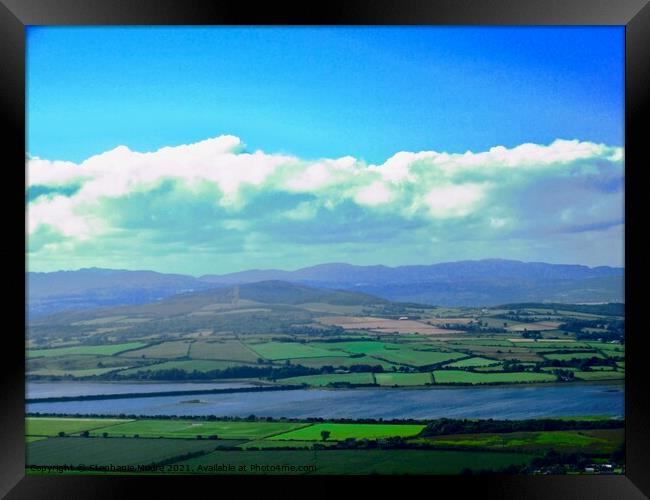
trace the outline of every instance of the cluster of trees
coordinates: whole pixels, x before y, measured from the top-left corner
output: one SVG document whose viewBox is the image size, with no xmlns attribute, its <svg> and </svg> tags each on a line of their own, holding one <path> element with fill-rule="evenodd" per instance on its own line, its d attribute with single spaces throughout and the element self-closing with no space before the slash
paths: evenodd
<svg viewBox="0 0 650 500">
<path fill-rule="evenodd" d="M 615 341 L 624 342 L 625 334 L 625 321 L 618 319 L 601 319 L 593 320 L 571 319 L 561 324 L 558 328 L 575 334 L 578 340 L 597 340 L 610 342 Z M 598 331 L 586 331 L 589 329 L 598 329 Z"/>
<path fill-rule="evenodd" d="M 460 475 L 495 475 L 544 474 L 563 475 L 570 471 L 581 470 L 592 462 L 591 460 L 583 454 L 575 453 L 560 453 L 550 449 L 544 456 L 534 458 L 529 465 L 512 465 L 498 469 L 484 469 L 474 470 L 467 468 L 462 469 Z"/>
<path fill-rule="evenodd" d="M 318 336 L 322 335 L 327 336 L 337 336 L 345 333 L 345 329 L 339 326 L 332 325 L 325 327 L 320 327 L 316 328 L 305 325 L 292 325 L 286 329 L 286 333 L 300 335 L 305 335 Z M 285 338 L 281 341 L 288 342 L 292 341 Z"/>
<path fill-rule="evenodd" d="M 525 311 L 521 311 L 517 312 L 512 310 L 507 313 L 496 315 L 492 317 L 511 321 L 525 323 L 532 323 L 540 320 L 537 316 L 533 316 L 533 314 L 529 312 Z"/>
<path fill-rule="evenodd" d="M 538 362 L 533 371 L 539 371 L 543 367 L 567 368 L 566 367 L 576 368 L 582 371 L 589 371 L 592 366 L 604 366 L 617 369 L 616 358 L 602 358 L 594 356 L 590 358 L 573 358 L 569 360 L 545 360 L 541 362 Z"/>
<path fill-rule="evenodd" d="M 125 376 L 120 374 L 120 372 L 115 372 L 104 375 L 103 378 L 114 379 L 163 380 L 203 380 L 237 378 L 257 378 L 266 377 L 272 379 L 278 379 L 298 376 L 313 375 L 322 373 L 321 369 L 310 368 L 299 365 L 286 364 L 281 366 L 236 366 L 230 367 L 220 370 L 212 370 L 203 372 L 197 370 L 189 371 L 182 369 L 175 368 L 158 370 L 140 370 L 133 374 Z"/>
<path fill-rule="evenodd" d="M 480 320 L 465 323 L 447 323 L 439 325 L 435 325 L 444 329 L 450 329 L 463 331 L 467 332 L 490 333 L 506 333 L 505 325 L 504 323 L 504 327 L 490 327 L 487 323 Z"/>
<path fill-rule="evenodd" d="M 608 419 L 588 421 L 574 420 L 544 419 L 512 420 L 495 420 L 491 419 L 485 420 L 460 420 L 443 418 L 430 423 L 421 431 L 421 436 L 430 436 L 456 434 L 491 433 L 505 433 L 525 431 L 540 431 L 604 429 L 620 428 L 624 426 L 624 421 Z"/>
<path fill-rule="evenodd" d="M 625 303 L 589 304 L 548 303 L 532 303 L 524 303 L 508 304 L 500 306 L 500 308 L 512 310 L 531 309 L 542 309 L 551 310 L 555 316 L 558 311 L 565 311 L 610 316 L 624 316 L 625 312 Z M 532 314 L 525 310 L 522 313 Z"/>
</svg>

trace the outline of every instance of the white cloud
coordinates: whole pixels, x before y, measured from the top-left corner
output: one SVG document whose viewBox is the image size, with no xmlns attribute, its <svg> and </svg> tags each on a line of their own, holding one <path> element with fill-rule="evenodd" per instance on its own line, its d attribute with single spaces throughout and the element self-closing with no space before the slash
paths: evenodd
<svg viewBox="0 0 650 500">
<path fill-rule="evenodd" d="M 394 197 L 391 192 L 382 181 L 375 181 L 370 184 L 360 189 L 356 194 L 354 198 L 358 204 L 365 205 L 374 206 L 387 203 Z"/>
<path fill-rule="evenodd" d="M 437 187 L 428 192 L 424 199 L 424 201 L 434 217 L 440 218 L 461 217 L 469 214 L 484 195 L 484 188 L 476 184 L 466 184 L 464 185 L 450 185 Z"/>
<path fill-rule="evenodd" d="M 213 227 L 215 223 L 230 230 L 247 226 L 241 213 L 259 197 L 266 197 L 265 210 L 253 216 L 263 219 L 275 210 L 274 199 L 281 217 L 289 222 L 315 219 L 318 207 L 324 207 L 333 218 L 340 206 L 349 212 L 351 204 L 370 216 L 376 212 L 378 220 L 388 211 L 392 216 L 429 224 L 456 223 L 469 215 L 477 216 L 485 229 L 529 231 L 552 227 L 576 227 L 583 223 L 592 225 L 622 218 L 622 203 L 616 204 L 621 192 L 603 193 L 598 186 L 623 176 L 623 149 L 574 140 L 557 140 L 548 145 L 524 144 L 511 148 L 496 146 L 484 152 L 449 153 L 430 151 L 397 153 L 380 165 L 369 165 L 350 156 L 309 161 L 290 155 L 245 152 L 243 142 L 235 136 L 225 135 L 192 144 L 164 148 L 146 153 L 132 151 L 124 146 L 91 157 L 79 164 L 35 158 L 27 160 L 28 186 L 58 187 L 77 182 L 82 186 L 69 196 L 58 195 L 38 198 L 28 205 L 28 229 L 31 234 L 43 225 L 50 226 L 68 238 L 85 239 L 122 229 L 110 224 L 101 209 L 107 200 L 112 200 L 111 210 L 120 210 L 120 201 L 136 195 L 157 196 L 155 190 L 166 178 L 178 181 L 185 191 L 168 202 L 183 205 L 205 195 L 214 207 L 228 210 L 230 221 L 198 221 L 199 226 Z M 148 218 L 154 229 L 159 220 L 153 215 Z M 305 193 L 314 200 L 304 202 Z M 178 224 L 193 224 L 189 219 Z"/>
</svg>

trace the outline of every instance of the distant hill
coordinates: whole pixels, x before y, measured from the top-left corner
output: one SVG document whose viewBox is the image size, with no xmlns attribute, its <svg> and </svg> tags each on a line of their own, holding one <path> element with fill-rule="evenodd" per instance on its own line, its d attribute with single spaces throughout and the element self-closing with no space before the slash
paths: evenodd
<svg viewBox="0 0 650 500">
<path fill-rule="evenodd" d="M 304 302 L 323 302 L 315 296 L 314 287 L 359 292 L 394 301 L 447 306 L 486 306 L 519 302 L 593 303 L 600 302 L 624 302 L 624 269 L 605 266 L 592 268 L 579 265 L 560 265 L 537 262 L 528 263 L 514 260 L 487 259 L 425 265 L 392 267 L 384 266 L 357 266 L 341 263 L 329 263 L 292 271 L 274 270 L 253 270 L 221 275 L 206 275 L 199 278 L 176 274 L 163 274 L 150 271 L 135 271 L 100 269 L 96 268 L 48 273 L 27 273 L 29 315 L 38 316 L 59 311 L 118 305 L 141 304 L 160 300 L 180 293 L 213 289 L 211 293 L 218 294 L 216 289 L 267 281 L 265 286 L 257 286 L 255 290 L 242 286 L 238 289 L 242 299 L 248 293 L 255 295 L 249 299 L 262 302 L 277 298 L 304 295 Z M 286 283 L 308 286 L 310 290 L 288 289 Z M 345 295 L 339 295 L 339 300 L 346 301 Z"/>
<path fill-rule="evenodd" d="M 528 263 L 513 260 L 487 259 L 476 261 L 464 261 L 427 265 L 390 267 L 384 266 L 356 266 L 340 263 L 326 264 L 300 269 L 292 272 L 273 270 L 255 270 L 231 274 L 201 276 L 201 281 L 219 284 L 232 284 L 271 279 L 278 279 L 306 284 L 314 287 L 337 288 L 360 291 L 395 301 L 448 306 L 488 306 L 511 302 L 624 302 L 624 269 L 605 266 L 591 268 L 579 265 L 560 265 L 536 262 Z"/>
<path fill-rule="evenodd" d="M 71 325 L 79 327 L 97 328 L 96 324 L 107 324 L 118 325 L 118 330 L 130 329 L 142 332 L 144 328 L 159 333 L 163 331 L 174 334 L 185 330 L 212 328 L 218 326 L 231 330 L 246 325 L 249 330 L 268 332 L 271 326 L 290 326 L 295 323 L 308 323 L 315 314 L 309 310 L 309 305 L 332 306 L 382 307 L 391 303 L 387 300 L 363 293 L 341 290 L 330 290 L 281 281 L 265 281 L 178 294 L 144 304 L 101 307 L 89 309 L 65 310 L 52 314 L 33 317 L 30 325 L 38 327 L 53 327 L 60 333 L 62 327 Z"/>
<path fill-rule="evenodd" d="M 176 274 L 163 274 L 151 271 L 136 271 L 90 268 L 74 271 L 63 271 L 47 273 L 29 272 L 26 276 L 29 315 L 36 316 L 55 313 L 59 311 L 85 309 L 105 306 L 148 303 L 166 297 L 180 293 L 216 287 L 216 285 L 198 280 L 194 277 Z"/>
</svg>

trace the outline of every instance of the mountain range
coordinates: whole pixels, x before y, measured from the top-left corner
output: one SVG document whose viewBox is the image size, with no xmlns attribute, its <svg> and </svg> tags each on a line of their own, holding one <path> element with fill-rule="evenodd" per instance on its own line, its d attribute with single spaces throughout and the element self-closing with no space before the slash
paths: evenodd
<svg viewBox="0 0 650 500">
<path fill-rule="evenodd" d="M 593 267 L 578 265 L 565 265 L 497 259 L 393 267 L 383 266 L 358 266 L 342 263 L 329 263 L 291 271 L 275 270 L 250 270 L 228 274 L 193 277 L 188 275 L 94 268 L 46 273 L 26 272 L 28 314 L 32 317 L 69 310 L 153 302 L 173 295 L 249 283 L 279 281 L 301 284 L 313 288 L 323 288 L 367 293 L 388 300 L 446 306 L 490 306 L 513 302 L 554 302 L 563 303 L 624 302 L 624 268 L 607 266 Z M 271 286 L 266 293 L 280 293 Z"/>
</svg>

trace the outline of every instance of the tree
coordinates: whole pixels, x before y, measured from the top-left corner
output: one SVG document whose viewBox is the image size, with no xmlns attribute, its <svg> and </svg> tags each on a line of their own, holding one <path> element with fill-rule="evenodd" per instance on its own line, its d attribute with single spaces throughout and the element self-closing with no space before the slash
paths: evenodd
<svg viewBox="0 0 650 500">
<path fill-rule="evenodd" d="M 89 431 L 85 430 L 87 431 L 83 431 L 81 434 L 82 437 L 89 437 Z"/>
<path fill-rule="evenodd" d="M 61 431 L 59 433 L 58 431 L 58 435 L 59 437 L 63 437 L 65 436 L 65 432 Z"/>
<path fill-rule="evenodd" d="M 331 432 L 327 430 L 322 430 L 320 434 L 323 441 L 326 441 L 330 436 Z"/>
<path fill-rule="evenodd" d="M 103 438 L 107 438 L 108 436 L 108 432 L 103 432 L 102 435 Z"/>
</svg>

